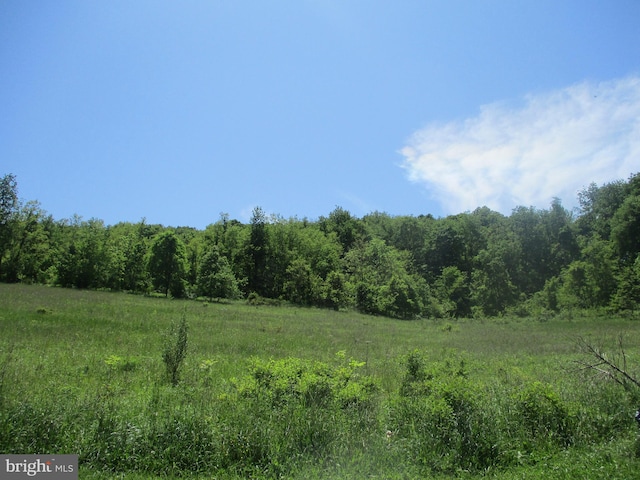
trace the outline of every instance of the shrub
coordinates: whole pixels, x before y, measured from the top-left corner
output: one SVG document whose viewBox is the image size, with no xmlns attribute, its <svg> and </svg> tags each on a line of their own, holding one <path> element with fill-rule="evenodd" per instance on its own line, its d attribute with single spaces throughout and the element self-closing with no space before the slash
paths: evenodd
<svg viewBox="0 0 640 480">
<path fill-rule="evenodd" d="M 272 467 L 278 465 L 293 468 L 297 459 L 310 458 L 326 462 L 335 457 L 368 448 L 364 438 L 379 430 L 377 411 L 379 386 L 372 378 L 360 375 L 357 370 L 365 364 L 351 360 L 335 366 L 326 363 L 295 358 L 288 358 L 279 360 L 264 360 L 254 359 L 248 376 L 235 381 L 238 396 L 233 408 L 244 413 L 243 423 L 251 425 L 253 434 L 253 447 L 260 452 L 259 456 Z"/>
<path fill-rule="evenodd" d="M 360 376 L 356 370 L 365 364 L 351 360 L 344 365 L 335 367 L 325 363 L 294 358 L 266 361 L 254 358 L 248 377 L 236 383 L 240 396 L 266 399 L 274 406 L 281 406 L 288 403 L 299 403 L 305 406 L 319 406 L 329 408 L 337 405 L 344 407 L 356 404 L 364 406 L 373 399 L 374 394 L 379 390 L 377 383 L 370 377 Z"/>
<path fill-rule="evenodd" d="M 167 375 L 172 385 L 177 385 L 179 381 L 179 371 L 187 353 L 188 335 L 188 327 L 185 315 L 177 326 L 173 322 L 165 340 L 165 345 L 163 353 L 163 360 L 165 364 Z"/>
<path fill-rule="evenodd" d="M 283 302 L 279 299 L 262 297 L 262 296 L 255 292 L 251 292 L 247 297 L 246 301 L 249 305 L 256 306 L 280 306 Z"/>
<path fill-rule="evenodd" d="M 558 395 L 549 386 L 539 382 L 534 382 L 522 390 L 516 397 L 516 404 L 521 420 L 532 440 L 545 444 L 561 446 L 567 446 L 573 443 L 577 417 L 568 404 L 562 401 Z"/>
<path fill-rule="evenodd" d="M 459 469 L 479 470 L 498 464 L 500 459 L 498 433 L 487 406 L 482 404 L 480 385 L 469 380 L 465 361 L 453 356 L 442 361 L 429 363 L 419 351 L 414 351 L 404 358 L 406 371 L 399 393 L 392 407 L 390 422 L 404 440 L 408 455 L 425 468 L 432 471 L 449 473 Z"/>
</svg>

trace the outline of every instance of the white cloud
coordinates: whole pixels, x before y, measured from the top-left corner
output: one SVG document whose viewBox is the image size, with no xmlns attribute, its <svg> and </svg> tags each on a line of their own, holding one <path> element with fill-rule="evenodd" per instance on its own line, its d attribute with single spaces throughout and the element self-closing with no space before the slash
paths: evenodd
<svg viewBox="0 0 640 480">
<path fill-rule="evenodd" d="M 599 184 L 618 179 L 626 179 L 632 173 L 640 171 L 640 77 L 632 76 L 602 83 L 586 82 L 548 93 L 527 95 L 519 106 L 498 103 L 482 106 L 477 116 L 444 124 L 432 124 L 416 132 L 401 151 L 405 158 L 402 167 L 406 169 L 410 180 L 425 185 L 447 214 L 463 212 L 484 205 L 506 214 L 519 205 L 548 208 L 553 197 L 560 197 L 566 207 L 576 205 L 577 192 L 592 182 Z"/>
</svg>

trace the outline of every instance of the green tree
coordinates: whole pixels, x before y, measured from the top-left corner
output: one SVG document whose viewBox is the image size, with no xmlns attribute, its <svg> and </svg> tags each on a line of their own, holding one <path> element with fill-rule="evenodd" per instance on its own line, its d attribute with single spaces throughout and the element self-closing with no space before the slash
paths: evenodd
<svg viewBox="0 0 640 480">
<path fill-rule="evenodd" d="M 309 305 L 324 305 L 327 298 L 328 290 L 327 278 L 333 272 L 339 273 L 341 269 L 341 256 L 342 248 L 337 239 L 335 232 L 325 233 L 316 225 L 312 225 L 305 221 L 291 221 L 273 225 L 272 245 L 271 251 L 277 252 L 281 262 L 286 259 L 287 264 L 284 275 L 282 296 L 289 301 Z M 333 276 L 333 286 L 337 288 L 340 282 Z M 333 299 L 343 298 L 344 291 Z M 332 309 L 336 306 L 331 303 Z M 342 299 L 337 302 L 342 304 Z"/>
<path fill-rule="evenodd" d="M 204 239 L 207 245 L 216 245 L 221 253 L 228 261 L 239 284 L 246 287 L 247 281 L 248 263 L 247 256 L 250 239 L 250 227 L 243 224 L 236 220 L 230 220 L 228 214 L 222 213 L 219 221 L 214 224 L 207 226 L 204 233 Z"/>
<path fill-rule="evenodd" d="M 322 286 L 322 306 L 328 307 L 333 309 L 338 310 L 349 305 L 349 294 L 346 276 L 338 270 L 329 272 Z"/>
<path fill-rule="evenodd" d="M 147 268 L 145 260 L 147 253 L 147 240 L 144 235 L 145 223 L 144 219 L 137 224 L 120 223 L 108 229 L 108 236 L 106 248 L 109 261 L 106 286 L 114 290 L 124 290 L 134 292 L 146 292 L 148 288 Z"/>
<path fill-rule="evenodd" d="M 12 174 L 6 174 L 0 180 L 0 278 L 4 277 L 2 264 L 5 258 L 5 255 L 10 246 L 12 235 L 12 221 L 18 205 L 17 186 L 16 177 Z"/>
<path fill-rule="evenodd" d="M 154 287 L 159 291 L 163 292 L 167 298 L 170 294 L 174 297 L 180 298 L 185 296 L 185 283 L 184 281 L 186 268 L 185 264 L 186 260 L 185 245 L 173 230 L 166 230 L 155 237 L 151 245 L 148 264 L 148 270 Z"/>
<path fill-rule="evenodd" d="M 425 301 L 428 292 L 426 283 L 418 276 L 406 274 L 402 272 L 396 272 L 392 276 L 389 282 L 389 294 L 393 300 L 387 309 L 386 314 L 392 317 L 404 319 L 412 319 L 421 315 L 426 312 L 425 305 Z"/>
<path fill-rule="evenodd" d="M 471 312 L 471 299 L 468 275 L 455 266 L 448 266 L 443 269 L 441 274 L 434 284 L 435 294 L 439 303 L 439 315 L 458 317 L 468 316 Z"/>
<path fill-rule="evenodd" d="M 287 279 L 284 285 L 284 293 L 287 299 L 295 303 L 305 305 L 313 305 L 319 302 L 321 279 L 313 272 L 311 267 L 305 259 L 301 258 L 297 258 L 291 262 L 286 272 Z"/>
<path fill-rule="evenodd" d="M 472 299 L 475 306 L 479 307 L 484 315 L 494 316 L 504 311 L 506 307 L 514 305 L 518 298 L 518 290 L 512 280 L 514 272 L 517 268 L 517 258 L 518 254 L 517 247 L 512 242 L 491 242 L 487 249 L 481 251 L 476 258 L 477 265 L 472 274 Z"/>
<path fill-rule="evenodd" d="M 49 279 L 48 274 L 54 263 L 55 252 L 50 240 L 53 219 L 42 210 L 37 202 L 33 201 L 19 207 L 13 216 L 12 225 L 12 233 L 5 257 L 3 273 L 3 280 L 10 282 L 22 281 L 31 283 L 36 282 L 46 283 Z"/>
<path fill-rule="evenodd" d="M 563 272 L 561 276 L 562 283 L 560 301 L 561 307 L 595 308 L 608 306 L 612 296 L 617 289 L 618 263 L 611 243 L 598 238 L 592 238 L 582 249 L 582 258 L 571 263 Z"/>
<path fill-rule="evenodd" d="M 294 219 L 286 220 L 280 217 L 272 217 L 268 225 L 267 248 L 268 255 L 265 261 L 265 289 L 262 295 L 277 298 L 285 296 L 292 291 L 286 291 L 291 275 L 289 269 L 293 261 L 299 256 L 297 252 L 299 241 L 301 227 L 300 226 L 301 222 Z M 299 300 L 288 299 L 300 304 Z"/>
<path fill-rule="evenodd" d="M 633 262 L 640 250 L 640 195 L 629 195 L 625 199 L 614 215 L 611 221 L 611 238 L 616 250 L 622 261 Z"/>
<path fill-rule="evenodd" d="M 580 208 L 580 212 L 577 222 L 578 229 L 582 235 L 587 236 L 597 235 L 604 240 L 609 240 L 611 228 L 610 222 L 617 210 L 623 202 L 626 195 L 625 188 L 625 182 L 619 180 L 599 186 L 593 183 L 587 188 L 578 193 L 578 197 Z"/>
<path fill-rule="evenodd" d="M 543 288 L 548 272 L 547 262 L 550 256 L 551 244 L 543 223 L 543 218 L 546 212 L 530 207 L 517 207 L 507 221 L 508 227 L 513 234 L 507 243 L 518 245 L 520 250 L 516 253 L 518 267 L 510 272 L 510 282 L 519 290 L 529 295 Z M 504 232 L 502 239 L 495 239 L 492 243 L 502 243 L 500 250 L 505 253 L 509 250 L 502 240 L 507 240 L 510 232 Z M 487 269 L 504 269 L 495 263 Z M 492 260 L 491 256 L 481 259 L 480 263 Z M 501 255 L 497 250 L 494 254 Z"/>
<path fill-rule="evenodd" d="M 450 266 L 455 266 L 462 272 L 469 275 L 473 266 L 473 259 L 484 246 L 484 238 L 479 224 L 474 216 L 470 214 L 461 214 L 438 220 L 429 232 L 429 236 L 425 240 L 425 250 L 423 270 L 425 277 L 429 282 L 433 282 L 441 273 L 444 268 Z"/>
<path fill-rule="evenodd" d="M 556 276 L 547 280 L 543 289 L 534 297 L 544 309 L 556 312 L 560 311 L 560 298 L 561 284 L 560 277 Z"/>
<path fill-rule="evenodd" d="M 11 174 L 5 174 L 0 180 L 0 226 L 4 226 L 8 223 L 18 206 L 17 183 L 15 175 Z"/>
<path fill-rule="evenodd" d="M 545 281 L 554 276 L 559 275 L 562 269 L 578 258 L 580 253 L 573 215 L 563 207 L 559 199 L 555 198 L 552 202 L 551 207 L 544 217 L 543 221 L 546 233 L 550 240 L 550 247 L 549 258 L 546 263 L 547 269 L 545 273 Z"/>
<path fill-rule="evenodd" d="M 93 219 L 84 222 L 79 216 L 75 215 L 70 222 L 63 222 L 63 230 L 66 234 L 57 268 L 57 282 L 65 287 L 90 288 L 104 287 L 107 283 L 109 258 L 105 246 L 107 242 L 107 231 L 102 220 Z"/>
<path fill-rule="evenodd" d="M 220 298 L 238 298 L 241 293 L 236 279 L 226 257 L 221 255 L 217 246 L 214 245 L 207 248 L 207 250 L 199 264 L 196 286 L 198 295 L 208 297 L 209 299 Z"/>
<path fill-rule="evenodd" d="M 179 227 L 175 229 L 176 234 L 182 241 L 185 247 L 185 275 L 184 279 L 189 287 L 195 287 L 199 268 L 199 262 L 202 257 L 202 252 L 203 234 L 196 229 L 191 227 Z"/>
<path fill-rule="evenodd" d="M 262 296 L 267 296 L 271 285 L 267 277 L 268 242 L 267 219 L 265 212 L 261 207 L 255 207 L 252 212 L 249 242 L 246 249 L 247 269 L 247 286 L 248 292 L 255 292 Z"/>
<path fill-rule="evenodd" d="M 423 265 L 426 263 L 425 256 L 425 238 L 428 238 L 429 232 L 434 226 L 436 221 L 429 215 L 425 216 L 413 217 L 399 217 L 396 224 L 390 244 L 399 250 L 403 250 L 410 253 L 413 265 Z"/>
<path fill-rule="evenodd" d="M 640 307 L 640 255 L 638 255 L 633 263 L 630 263 L 623 266 L 618 276 L 617 289 L 612 299 L 611 304 L 614 309 L 619 311 L 624 310 L 638 310 Z"/>
<path fill-rule="evenodd" d="M 135 225 L 135 231 L 131 232 L 127 237 L 125 256 L 125 263 L 123 279 L 123 289 L 138 292 L 146 292 L 148 289 L 148 279 L 145 259 L 148 251 L 148 239 L 145 237 L 146 223 L 144 218 L 139 223 Z"/>
<path fill-rule="evenodd" d="M 355 245 L 357 241 L 363 238 L 364 234 L 364 228 L 362 224 L 346 210 L 338 206 L 329 214 L 328 218 L 321 217 L 319 223 L 322 230 L 326 233 L 334 232 L 336 235 L 344 253 L 348 251 Z"/>
<path fill-rule="evenodd" d="M 426 286 L 422 280 L 412 272 L 408 253 L 399 251 L 388 245 L 381 239 L 374 238 L 371 241 L 353 248 L 345 255 L 344 260 L 349 281 L 354 287 L 356 308 L 363 313 L 378 314 L 403 318 L 411 318 L 421 314 L 425 303 Z"/>
</svg>

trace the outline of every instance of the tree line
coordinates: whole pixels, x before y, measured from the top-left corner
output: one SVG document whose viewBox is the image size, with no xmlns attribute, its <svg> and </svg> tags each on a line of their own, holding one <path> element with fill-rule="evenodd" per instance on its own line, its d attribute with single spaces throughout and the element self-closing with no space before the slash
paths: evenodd
<svg viewBox="0 0 640 480">
<path fill-rule="evenodd" d="M 547 209 L 519 206 L 507 216 L 486 207 L 438 219 L 430 215 L 394 216 L 376 211 L 359 218 L 340 207 L 314 221 L 269 215 L 257 206 L 247 224 L 223 215 L 203 230 L 187 227 L 169 227 L 145 222 L 105 225 L 102 220 L 77 217 L 57 221 L 35 201 L 20 201 L 16 177 L 9 173 L 0 179 L 0 281 L 50 284 L 68 287 L 161 294 L 178 298 L 247 299 L 252 302 L 281 302 L 337 309 L 350 309 L 398 318 L 492 316 L 504 314 L 530 315 L 572 309 L 635 310 L 640 303 L 640 174 L 602 185 L 592 184 L 578 194 L 579 209 L 567 211 L 556 198 Z"/>
</svg>

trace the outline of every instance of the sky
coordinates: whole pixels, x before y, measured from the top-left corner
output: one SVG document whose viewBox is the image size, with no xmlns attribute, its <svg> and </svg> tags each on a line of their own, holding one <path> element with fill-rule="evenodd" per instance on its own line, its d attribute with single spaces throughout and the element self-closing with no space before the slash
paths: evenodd
<svg viewBox="0 0 640 480">
<path fill-rule="evenodd" d="M 123 221 L 203 228 L 219 220 L 221 212 L 247 223 L 255 206 L 280 217 L 316 220 L 340 206 L 359 218 L 374 211 L 397 215 L 447 216 L 486 206 L 507 215 L 517 206 L 548 208 L 555 197 L 569 210 L 577 205 L 577 193 L 590 185 L 625 179 L 640 171 L 640 2 L 636 0 L 184 0 L 179 2 L 158 0 L 1 0 L 0 5 L 0 175 L 15 174 L 21 200 L 36 200 L 55 218 L 97 218 L 110 225 Z"/>
</svg>

